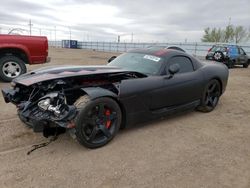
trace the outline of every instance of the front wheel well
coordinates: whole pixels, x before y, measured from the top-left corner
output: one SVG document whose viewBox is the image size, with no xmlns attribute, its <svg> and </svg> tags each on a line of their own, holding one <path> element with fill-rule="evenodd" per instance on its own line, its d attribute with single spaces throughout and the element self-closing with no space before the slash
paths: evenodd
<svg viewBox="0 0 250 188">
<path fill-rule="evenodd" d="M 123 104 L 116 98 L 111 96 L 106 96 L 114 100 L 119 106 L 121 111 L 122 117 L 121 125 L 120 128 L 123 129 L 126 127 L 126 121 L 127 123 L 126 118 L 126 110 Z"/>
<path fill-rule="evenodd" d="M 4 49 L 0 49 L 0 59 L 1 57 L 10 56 L 14 56 L 20 59 L 24 62 L 26 63 L 24 64 L 29 64 L 29 60 L 28 56 L 23 50 L 16 48 L 2 48 Z"/>
<path fill-rule="evenodd" d="M 120 128 L 122 129 L 126 127 L 126 121 L 127 123 L 126 118 L 126 110 L 124 106 L 116 97 L 110 96 L 101 96 L 96 98 L 92 98 L 91 100 L 91 96 L 89 95 L 85 92 L 83 93 L 82 91 L 81 95 L 78 95 L 77 99 L 74 100 L 76 101 L 81 97 L 87 95 L 91 101 L 92 100 L 94 100 L 100 98 L 105 97 L 109 98 L 113 100 L 117 103 L 120 108 L 122 115 L 122 120 Z"/>
<path fill-rule="evenodd" d="M 220 93 L 221 91 L 220 95 L 222 95 L 223 87 L 223 85 L 221 79 L 217 77 L 212 78 L 210 81 L 213 80 L 217 80 L 218 81 L 220 85 L 220 90 L 221 88 Z"/>
</svg>

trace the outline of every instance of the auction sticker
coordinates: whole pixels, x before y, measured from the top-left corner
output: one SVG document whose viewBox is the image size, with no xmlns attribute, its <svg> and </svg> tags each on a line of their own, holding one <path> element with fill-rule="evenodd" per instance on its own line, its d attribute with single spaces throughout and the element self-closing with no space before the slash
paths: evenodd
<svg viewBox="0 0 250 188">
<path fill-rule="evenodd" d="M 161 58 L 159 57 L 154 56 L 150 55 L 145 55 L 143 58 L 151 60 L 157 62 L 159 62 Z"/>
</svg>

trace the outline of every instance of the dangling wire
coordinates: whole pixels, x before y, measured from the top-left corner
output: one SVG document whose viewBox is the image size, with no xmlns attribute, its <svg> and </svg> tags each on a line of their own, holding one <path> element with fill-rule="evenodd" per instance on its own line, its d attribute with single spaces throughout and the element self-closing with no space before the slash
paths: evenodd
<svg viewBox="0 0 250 188">
<path fill-rule="evenodd" d="M 36 93 L 33 92 L 37 89 L 35 88 L 34 88 L 31 93 L 28 100 L 29 101 L 32 99 L 39 93 L 40 89 L 38 89 Z"/>
<path fill-rule="evenodd" d="M 56 128 L 56 130 L 55 135 L 50 138 L 48 142 L 40 143 L 42 144 L 38 144 L 31 146 L 33 147 L 29 152 L 28 150 L 27 155 L 29 155 L 34 151 L 40 148 L 44 147 L 48 145 L 52 142 L 56 140 L 57 140 L 58 136 L 58 132 Z"/>
</svg>

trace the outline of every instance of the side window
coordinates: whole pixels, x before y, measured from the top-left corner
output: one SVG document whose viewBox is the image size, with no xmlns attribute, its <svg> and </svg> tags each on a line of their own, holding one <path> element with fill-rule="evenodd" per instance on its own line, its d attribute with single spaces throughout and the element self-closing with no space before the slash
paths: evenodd
<svg viewBox="0 0 250 188">
<path fill-rule="evenodd" d="M 173 57 L 169 60 L 168 64 L 168 68 L 171 65 L 175 64 L 179 64 L 180 68 L 180 71 L 177 73 L 183 73 L 190 72 L 194 71 L 193 65 L 191 61 L 188 57 L 182 56 L 175 56 L 177 57 Z"/>
<path fill-rule="evenodd" d="M 245 53 L 243 49 L 241 48 L 239 48 L 239 54 L 241 55 L 245 55 Z"/>
</svg>

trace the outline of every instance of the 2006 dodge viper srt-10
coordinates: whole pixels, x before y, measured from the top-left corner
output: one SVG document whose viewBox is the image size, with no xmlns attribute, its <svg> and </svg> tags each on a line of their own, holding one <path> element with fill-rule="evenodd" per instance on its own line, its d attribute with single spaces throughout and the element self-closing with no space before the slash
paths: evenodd
<svg viewBox="0 0 250 188">
<path fill-rule="evenodd" d="M 189 109 L 196 109 L 203 112 L 210 112 L 215 108 L 226 87 L 228 79 L 228 68 L 224 65 L 219 63 L 213 62 L 208 63 L 202 62 L 184 52 L 171 49 L 143 49 L 133 50 L 111 59 L 107 66 L 73 66 L 49 67 L 36 70 L 25 74 L 13 80 L 11 89 L 1 89 L 6 103 L 10 102 L 16 105 L 18 115 L 23 122 L 34 129 L 35 132 L 44 132 L 45 137 L 53 133 L 58 129 L 68 130 L 73 133 L 79 142 L 83 145 L 90 148 L 95 148 L 103 146 L 113 139 L 119 129 L 143 121 L 149 120 Z"/>
</svg>

